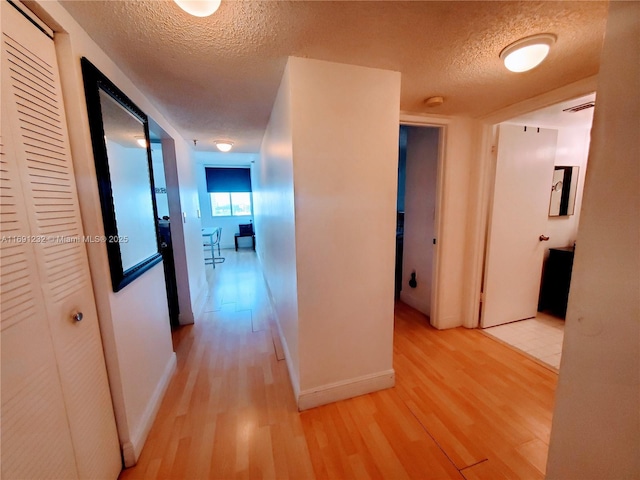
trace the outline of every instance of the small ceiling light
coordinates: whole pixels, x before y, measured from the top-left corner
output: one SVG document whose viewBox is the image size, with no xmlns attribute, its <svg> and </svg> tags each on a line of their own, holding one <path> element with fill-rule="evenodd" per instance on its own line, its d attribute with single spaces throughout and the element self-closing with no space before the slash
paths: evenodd
<svg viewBox="0 0 640 480">
<path fill-rule="evenodd" d="M 212 15 L 219 7 L 221 3 L 221 0 L 174 0 L 177 5 L 186 12 L 194 16 L 201 17 L 206 17 Z"/>
<path fill-rule="evenodd" d="M 233 143 L 228 141 L 215 141 L 215 144 L 218 150 L 222 152 L 228 152 L 232 149 Z"/>
<path fill-rule="evenodd" d="M 143 137 L 136 137 L 136 141 L 138 145 L 142 148 L 146 148 L 147 147 L 147 143 L 145 138 Z"/>
<path fill-rule="evenodd" d="M 499 56 L 504 62 L 506 68 L 513 72 L 524 72 L 532 69 L 537 66 L 545 59 L 549 52 L 551 45 L 556 41 L 556 36 L 552 34 L 540 34 L 521 39 L 511 44 L 501 51 Z"/>
</svg>

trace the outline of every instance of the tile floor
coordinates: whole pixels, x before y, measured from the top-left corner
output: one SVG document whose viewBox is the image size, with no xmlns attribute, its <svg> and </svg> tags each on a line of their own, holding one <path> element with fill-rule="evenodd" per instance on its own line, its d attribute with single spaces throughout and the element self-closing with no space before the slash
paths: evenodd
<svg viewBox="0 0 640 480">
<path fill-rule="evenodd" d="M 537 317 L 484 329 L 483 332 L 505 343 L 522 351 L 554 369 L 559 370 L 564 332 L 564 320 L 538 311 Z"/>
</svg>

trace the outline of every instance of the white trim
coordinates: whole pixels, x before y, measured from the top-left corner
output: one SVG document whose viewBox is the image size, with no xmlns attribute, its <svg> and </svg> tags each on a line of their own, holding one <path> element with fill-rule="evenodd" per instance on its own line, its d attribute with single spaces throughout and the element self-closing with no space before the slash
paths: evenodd
<svg viewBox="0 0 640 480">
<path fill-rule="evenodd" d="M 180 311 L 178 315 L 178 321 L 179 325 L 183 326 L 184 325 L 189 325 L 195 323 L 195 317 L 193 313 L 193 311 L 189 310 L 188 312 Z M 203 307 L 204 309 L 204 304 L 203 302 L 200 308 L 200 311 Z M 205 299 L 206 301 L 206 296 Z"/>
<path fill-rule="evenodd" d="M 449 124 L 453 121 L 449 117 L 428 115 L 414 114 L 406 112 L 401 112 L 400 117 L 400 125 L 404 125 L 422 127 L 430 127 L 439 128 L 437 171 L 436 184 L 436 208 L 434 222 L 434 235 L 436 242 L 434 249 L 432 275 L 432 286 L 430 304 L 430 312 L 429 319 L 432 326 L 437 327 L 443 324 L 440 317 L 440 303 L 439 298 L 441 278 L 441 252 L 442 236 L 444 231 L 442 214 L 444 203 L 444 183 L 447 153 L 446 146 Z"/>
<path fill-rule="evenodd" d="M 489 209 L 493 190 L 493 185 L 495 178 L 495 153 L 493 149 L 495 141 L 493 133 L 493 124 L 488 128 L 482 127 L 477 143 L 479 143 L 479 150 L 478 160 L 480 164 L 480 173 L 478 179 L 480 185 L 478 192 L 479 201 L 475 202 L 475 211 L 473 217 L 473 221 L 469 226 L 471 232 L 467 238 L 477 239 L 481 241 L 471 242 L 467 247 L 471 252 L 469 256 L 470 260 L 470 274 L 473 284 L 466 298 L 468 303 L 465 311 L 472 313 L 463 319 L 463 326 L 467 328 L 477 328 L 479 324 L 479 318 L 482 283 L 484 276 L 484 268 Z M 478 278 L 481 284 L 475 283 Z"/>
<path fill-rule="evenodd" d="M 515 117 L 565 101 L 592 93 L 597 90 L 597 76 L 594 75 L 499 110 L 481 118 L 481 133 L 476 142 L 475 150 L 479 152 L 478 160 L 481 164 L 480 179 L 481 185 L 476 198 L 476 218 L 472 227 L 473 233 L 467 248 L 472 250 L 470 257 L 472 271 L 470 277 L 470 293 L 467 297 L 470 302 L 468 306 L 471 317 L 464 321 L 465 326 L 471 328 L 478 327 L 480 320 L 480 313 L 479 304 L 484 275 L 484 258 L 487 246 L 486 237 L 486 231 L 488 224 L 489 207 L 495 178 L 495 157 L 492 151 L 494 126 Z"/>
<path fill-rule="evenodd" d="M 20 0 L 10 0 L 10 3 L 24 15 L 26 16 L 34 23 L 48 36 L 52 39 L 54 38 L 54 31 L 33 12 Z"/>
<path fill-rule="evenodd" d="M 400 124 L 403 125 L 428 126 L 437 126 L 449 125 L 454 120 L 448 116 L 408 112 L 406 111 L 400 111 Z"/>
<path fill-rule="evenodd" d="M 199 318 L 204 312 L 207 302 L 208 293 L 209 293 L 208 283 L 205 282 L 201 287 L 196 299 L 194 307 L 196 307 L 191 311 L 187 312 L 183 315 L 182 311 L 179 315 L 179 325 L 187 325 L 195 323 L 195 318 Z"/>
<path fill-rule="evenodd" d="M 121 445 L 124 464 L 125 467 L 130 467 L 136 464 L 143 448 L 149 432 L 155 420 L 162 400 L 177 366 L 177 361 L 175 351 L 171 356 L 165 368 L 165 370 L 152 395 L 142 416 L 140 425 L 136 432 L 132 434 L 130 439 Z"/>
<path fill-rule="evenodd" d="M 393 387 L 395 384 L 395 372 L 392 368 L 385 371 L 367 375 L 353 379 L 334 383 L 311 389 L 300 392 L 298 399 L 298 410 L 301 411 L 342 400 Z"/>
</svg>

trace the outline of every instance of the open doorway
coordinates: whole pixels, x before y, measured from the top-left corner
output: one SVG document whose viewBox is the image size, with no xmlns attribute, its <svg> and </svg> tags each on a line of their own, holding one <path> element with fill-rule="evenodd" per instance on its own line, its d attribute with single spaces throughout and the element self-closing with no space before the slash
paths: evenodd
<svg viewBox="0 0 640 480">
<path fill-rule="evenodd" d="M 436 234 L 436 207 L 441 131 L 441 127 L 400 125 L 399 155 L 396 248 L 396 299 L 406 303 L 429 317 L 432 313 Z"/>
<path fill-rule="evenodd" d="M 481 326 L 488 333 L 556 369 L 560 363 L 563 337 L 564 317 L 569 290 L 574 247 L 578 228 L 586 169 L 595 93 L 566 101 L 511 119 L 496 126 L 497 145 L 496 174 L 489 214 L 481 320 Z"/>
<path fill-rule="evenodd" d="M 160 250 L 162 255 L 170 323 L 173 329 L 179 325 L 179 306 L 176 273 L 171 228 L 171 221 L 169 210 L 168 190 L 166 181 L 164 157 L 161 136 L 150 127 L 150 146 L 152 162 L 152 171 L 154 182 L 154 192 L 157 208 L 157 218 L 158 230 L 160 237 Z"/>
</svg>

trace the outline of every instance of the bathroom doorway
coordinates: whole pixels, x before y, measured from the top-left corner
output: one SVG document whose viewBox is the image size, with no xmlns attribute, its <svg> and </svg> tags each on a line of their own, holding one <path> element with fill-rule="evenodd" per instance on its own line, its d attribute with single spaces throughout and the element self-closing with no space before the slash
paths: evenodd
<svg viewBox="0 0 640 480">
<path fill-rule="evenodd" d="M 430 317 L 432 307 L 436 238 L 436 223 L 438 172 L 442 128 L 435 126 L 420 126 L 400 125 L 400 131 L 396 244 L 396 300 L 400 300 Z"/>
</svg>

